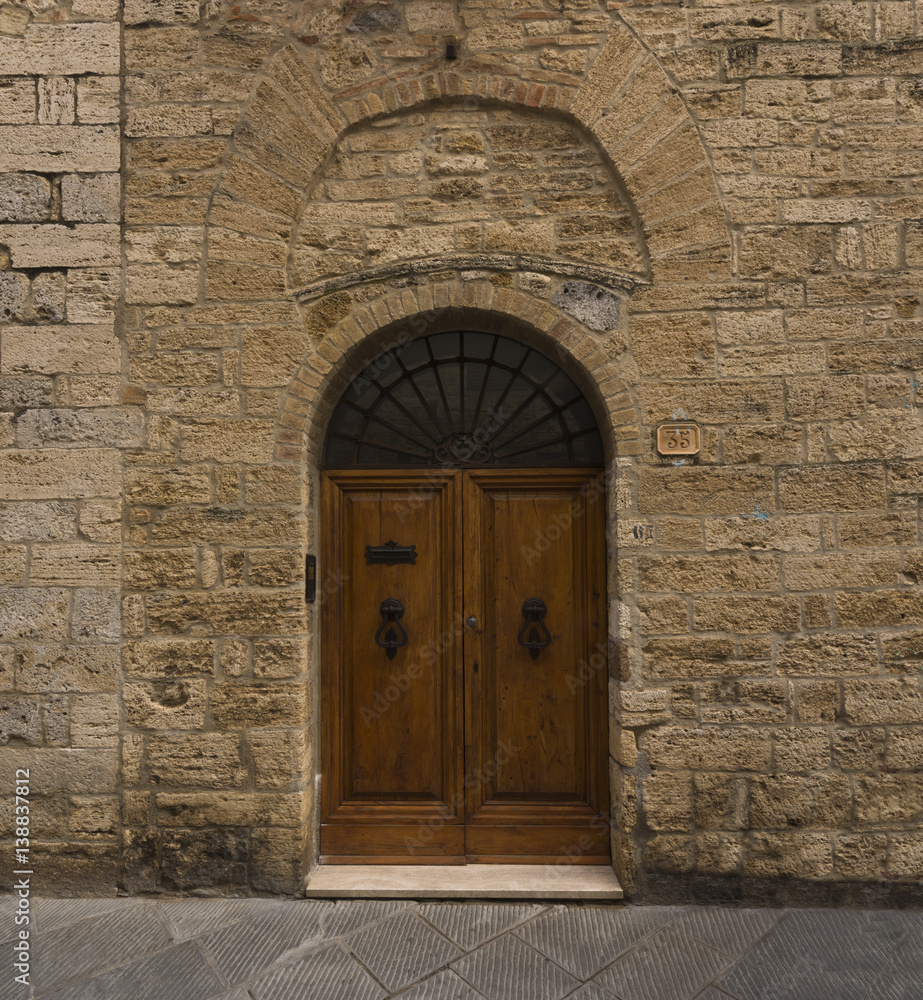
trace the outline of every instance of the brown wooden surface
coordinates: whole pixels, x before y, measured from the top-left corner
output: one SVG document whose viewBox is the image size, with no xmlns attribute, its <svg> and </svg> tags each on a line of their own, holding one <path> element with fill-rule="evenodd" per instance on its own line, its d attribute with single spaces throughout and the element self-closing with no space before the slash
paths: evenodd
<svg viewBox="0 0 923 1000">
<path fill-rule="evenodd" d="M 592 488 L 598 470 L 480 470 L 461 473 L 340 471 L 323 476 L 324 549 L 322 570 L 341 574 L 344 584 L 323 603 L 322 858 L 331 862 L 442 863 L 535 861 L 543 864 L 566 855 L 575 863 L 598 863 L 609 859 L 605 667 L 580 671 L 605 644 L 604 495 Z M 381 602 L 389 596 L 403 601 L 409 641 L 391 661 L 374 642 Z M 552 643 L 534 659 L 518 642 L 523 602 L 532 596 L 545 600 Z M 365 546 L 391 541 L 417 545 L 417 564 L 366 565 Z M 469 615 L 478 617 L 477 628 L 462 627 Z"/>
<path fill-rule="evenodd" d="M 479 630 L 466 641 L 466 856 L 483 860 L 523 860 L 557 854 L 595 864 L 609 857 L 606 706 L 607 675 L 604 665 L 581 680 L 581 663 L 591 664 L 597 643 L 605 650 L 604 496 L 590 488 L 596 475 L 582 470 L 555 471 L 491 470 L 467 473 L 465 494 L 467 606 L 478 604 Z M 553 641 L 534 658 L 518 642 L 524 601 L 540 597 L 548 607 L 545 622 Z"/>
<path fill-rule="evenodd" d="M 341 575 L 343 583 L 323 605 L 323 759 L 321 853 L 333 859 L 400 853 L 411 863 L 418 857 L 463 858 L 461 641 L 452 641 L 458 626 L 454 619 L 461 600 L 460 475 L 428 475 L 423 472 L 376 473 L 344 471 L 324 475 L 324 566 Z M 380 603 L 391 596 L 403 602 L 408 643 L 391 659 L 374 641 L 381 622 Z M 417 547 L 416 564 L 367 565 L 364 549 L 391 541 Z"/>
</svg>

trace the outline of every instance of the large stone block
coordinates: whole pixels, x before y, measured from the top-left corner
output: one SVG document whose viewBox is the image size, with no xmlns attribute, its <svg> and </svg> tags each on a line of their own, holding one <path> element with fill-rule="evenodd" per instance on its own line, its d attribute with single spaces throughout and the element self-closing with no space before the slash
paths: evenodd
<svg viewBox="0 0 923 1000">
<path fill-rule="evenodd" d="M 51 217 L 51 185 L 47 178 L 27 173 L 8 173 L 0 177 L 0 221 L 21 223 L 45 221 Z"/>
<path fill-rule="evenodd" d="M 196 828 L 209 827 L 241 827 L 262 826 L 297 827 L 301 819 L 303 808 L 300 794 L 204 792 L 163 792 L 155 795 L 154 800 L 159 823 L 163 826 Z"/>
<path fill-rule="evenodd" d="M 300 785 L 307 768 L 311 766 L 311 755 L 303 729 L 283 729 L 259 728 L 246 733 L 253 765 L 255 782 L 258 788 L 277 789 L 289 789 Z"/>
<path fill-rule="evenodd" d="M 37 545 L 33 547 L 30 569 L 30 580 L 33 586 L 109 586 L 118 584 L 121 576 L 121 555 L 119 547 L 78 542 L 69 544 Z"/>
<path fill-rule="evenodd" d="M 788 589 L 795 591 L 820 590 L 835 588 L 853 588 L 897 585 L 899 581 L 900 558 L 897 554 L 883 553 L 866 553 L 859 555 L 843 553 L 829 554 L 790 555 L 785 558 L 785 578 Z"/>
<path fill-rule="evenodd" d="M 230 733 L 151 735 L 148 740 L 147 753 L 147 771 L 151 779 L 164 787 L 179 787 L 188 786 L 204 788 L 224 789 L 240 787 L 247 779 L 247 771 L 241 759 L 239 735 Z"/>
<path fill-rule="evenodd" d="M 834 600 L 840 625 L 847 628 L 866 628 L 886 625 L 895 626 L 923 625 L 923 596 L 918 589 L 909 588 L 904 590 L 879 590 L 866 593 L 839 593 Z"/>
<path fill-rule="evenodd" d="M 0 358 L 0 375 L 28 373 L 59 374 L 82 374 L 119 373 L 121 369 L 121 349 L 111 324 L 99 325 L 23 327 L 11 326 L 0 332 L 0 344 L 2 351 Z"/>
<path fill-rule="evenodd" d="M 113 125 L 38 125 L 29 127 L 0 125 L 0 171 L 34 171 L 40 173 L 60 173 L 118 171 L 120 162 L 120 148 L 118 128 Z"/>
<path fill-rule="evenodd" d="M 638 559 L 638 583 L 641 589 L 651 591 L 703 592 L 708 591 L 774 591 L 780 588 L 779 563 L 777 557 L 766 555 L 719 556 L 668 556 L 644 555 Z"/>
<path fill-rule="evenodd" d="M 247 837 L 241 832 L 211 829 L 193 830 L 172 829 L 161 837 L 160 849 L 162 874 L 171 886 L 182 889 L 222 887 L 240 890 L 246 885 L 246 862 L 248 855 Z"/>
<path fill-rule="evenodd" d="M 231 684 L 219 685 L 212 688 L 210 702 L 215 723 L 223 728 L 296 727 L 304 724 L 306 705 L 303 687 L 299 685 L 263 682 L 251 685 Z"/>
<path fill-rule="evenodd" d="M 124 648 L 124 665 L 126 673 L 139 677 L 154 679 L 201 674 L 214 675 L 214 642 L 206 639 L 162 639 L 158 640 L 139 640 L 127 643 Z"/>
<path fill-rule="evenodd" d="M 130 304 L 156 305 L 160 304 L 183 305 L 195 302 L 199 293 L 199 280 L 200 270 L 198 264 L 185 264 L 147 265 L 133 264 L 126 268 L 126 280 L 125 301 Z"/>
<path fill-rule="evenodd" d="M 741 679 L 731 680 L 723 679 L 719 681 L 704 681 L 699 686 L 700 708 L 700 722 L 705 723 L 766 724 L 780 724 L 788 721 L 789 709 L 788 692 L 784 681 L 764 679 Z"/>
<path fill-rule="evenodd" d="M 121 721 L 119 698 L 117 694 L 99 694 L 74 695 L 71 699 L 70 722 L 71 741 L 75 747 L 100 749 L 107 748 L 117 748 L 119 744 Z"/>
<path fill-rule="evenodd" d="M 193 627 L 201 631 L 203 625 L 216 634 L 264 635 L 271 634 L 289 634 L 300 630 L 304 612 L 303 596 L 297 592 L 267 595 L 259 591 L 217 592 L 206 594 L 189 594 L 185 597 L 157 594 L 151 595 L 146 601 L 149 629 L 154 635 L 181 634 Z"/>
<path fill-rule="evenodd" d="M 95 223 L 118 222 L 120 213 L 119 206 L 121 187 L 119 174 L 81 175 L 72 174 L 63 177 L 61 182 L 62 216 L 66 221 Z"/>
<path fill-rule="evenodd" d="M 856 779 L 855 808 L 857 824 L 861 827 L 902 825 L 909 824 L 917 825 L 923 816 L 923 776 L 916 774 L 882 774 L 871 777 L 861 776 Z"/>
<path fill-rule="evenodd" d="M 766 828 L 786 829 L 791 827 L 836 829 L 844 827 L 851 821 L 852 799 L 849 778 L 843 775 L 819 772 L 812 774 L 796 776 L 788 775 L 759 776 L 752 779 L 750 793 L 750 823 L 753 829 Z"/>
<path fill-rule="evenodd" d="M 754 663 L 736 660 L 732 642 L 726 639 L 686 637 L 678 638 L 650 640 L 643 647 L 644 676 L 658 680 L 684 678 L 720 677 L 737 674 L 754 673 Z"/>
<path fill-rule="evenodd" d="M 886 730 L 882 728 L 855 728 L 849 727 L 833 732 L 833 750 L 832 759 L 837 766 L 845 771 L 878 772 L 882 767 L 885 751 Z"/>
<path fill-rule="evenodd" d="M 200 4 L 195 0 L 125 0 L 123 7 L 124 24 L 193 24 L 198 21 L 200 14 Z"/>
<path fill-rule="evenodd" d="M 207 694 L 205 681 L 185 678 L 125 684 L 122 690 L 127 724 L 135 729 L 170 730 L 200 730 L 205 726 Z"/>
<path fill-rule="evenodd" d="M 94 23 L 65 24 L 34 23 L 27 26 L 21 38 L 5 36 L 3 73 L 9 75 L 49 75 L 118 74 L 120 70 L 120 26 L 116 23 L 99 21 Z"/>
<path fill-rule="evenodd" d="M 667 313 L 654 316 L 638 316 L 633 320 L 631 336 L 633 352 L 643 375 L 655 378 L 668 370 L 673 377 L 713 376 L 715 372 L 715 334 L 710 316 L 700 313 Z"/>
<path fill-rule="evenodd" d="M 778 671 L 787 676 L 823 677 L 873 674 L 878 672 L 878 659 L 877 644 L 874 636 L 853 635 L 846 633 L 833 633 L 798 637 L 784 640 L 779 644 Z"/>
<path fill-rule="evenodd" d="M 71 497 L 118 497 L 121 477 L 119 454 L 115 449 L 89 448 L 83 451 L 19 451 L 9 450 L 0 452 L 0 499 L 7 500 L 39 499 L 53 499 L 64 493 Z"/>
<path fill-rule="evenodd" d="M 85 646 L 73 644 L 50 645 L 42 644 L 20 644 L 15 655 L 17 688 L 25 692 L 48 693 L 77 692 L 89 693 L 115 690 L 118 682 L 118 653 L 117 648 L 97 645 Z"/>
<path fill-rule="evenodd" d="M 833 854 L 829 833 L 792 833 L 785 831 L 774 831 L 770 833 L 753 833 L 746 838 L 746 851 L 745 872 L 750 875 L 766 878 L 823 878 L 831 874 L 833 865 Z"/>
<path fill-rule="evenodd" d="M 698 728 L 658 727 L 647 731 L 641 736 L 640 747 L 653 766 L 679 770 L 760 771 L 768 768 L 771 755 L 771 745 L 767 732 L 748 727 L 706 727 Z"/>
<path fill-rule="evenodd" d="M 140 467 L 128 468 L 125 475 L 125 498 L 132 503 L 160 507 L 186 503 L 207 503 L 211 498 L 211 487 L 208 469 L 204 466 L 188 466 L 168 469 L 157 469 Z"/>
<path fill-rule="evenodd" d="M 796 512 L 823 511 L 856 511 L 880 509 L 886 507 L 886 496 L 883 467 L 879 464 L 868 463 L 849 467 L 813 467 L 782 469 L 779 474 L 779 501 L 783 510 Z"/>
<path fill-rule="evenodd" d="M 120 262 L 119 227 L 101 224 L 78 224 L 72 227 L 45 224 L 41 225 L 0 225 L 0 242 L 8 248 L 12 266 L 18 268 L 83 267 L 114 265 Z"/>
<path fill-rule="evenodd" d="M 31 588 L 27 589 L 7 589 L 0 591 L 0 639 L 6 642 L 14 642 L 25 639 L 50 640 L 67 638 L 69 629 L 70 596 L 68 591 L 56 588 L 52 589 Z"/>
<path fill-rule="evenodd" d="M 824 770 L 829 767 L 831 760 L 830 734 L 825 728 L 794 727 L 777 730 L 773 736 L 773 770 L 785 772 L 803 772 Z"/>
<path fill-rule="evenodd" d="M 915 678 L 848 680 L 844 682 L 844 718 L 853 725 L 917 723 L 923 711 L 923 692 Z"/>
<path fill-rule="evenodd" d="M 12 793 L 16 768 L 30 769 L 30 784 L 32 795 L 86 794 L 95 795 L 117 792 L 118 755 L 116 750 L 49 748 L 19 748 L 16 753 L 0 754 L 0 789 L 7 797 Z"/>
<path fill-rule="evenodd" d="M 254 546 L 269 544 L 297 544 L 302 540 L 305 528 L 304 519 L 296 509 L 251 509 L 229 506 L 202 508 L 175 507 L 164 511 L 151 528 L 152 541 L 166 545 L 202 544 L 209 542 Z"/>
<path fill-rule="evenodd" d="M 693 800 L 691 774 L 654 774 L 644 779 L 642 786 L 641 806 L 646 823 L 651 829 L 659 831 L 685 831 L 691 827 L 693 816 Z"/>
<path fill-rule="evenodd" d="M 760 512 L 746 512 L 731 517 L 708 519 L 705 523 L 705 548 L 709 551 L 732 550 L 797 552 L 814 551 L 821 547 L 820 518 L 813 516 L 764 515 Z"/>
<path fill-rule="evenodd" d="M 125 584 L 127 588 L 138 590 L 181 589 L 194 587 L 196 582 L 196 553 L 194 549 L 166 549 L 153 548 L 140 551 L 127 551 L 124 556 Z"/>
<path fill-rule="evenodd" d="M 272 421 L 251 418 L 235 420 L 201 420 L 184 428 L 180 456 L 184 461 L 195 462 L 205 459 L 222 462 L 264 463 L 272 457 L 274 429 Z"/>
<path fill-rule="evenodd" d="M 731 595 L 714 594 L 695 598 L 692 627 L 699 629 L 750 633 L 787 632 L 796 631 L 800 626 L 800 611 L 797 599 L 787 595 L 778 596 L 756 595 Z"/>
<path fill-rule="evenodd" d="M 784 421 L 784 387 L 780 379 L 758 379 L 734 379 L 664 380 L 642 384 L 639 389 L 639 396 L 647 423 L 683 419 L 687 419 L 716 424 L 757 424 Z"/>
<path fill-rule="evenodd" d="M 670 467 L 644 468 L 640 471 L 638 507 L 642 513 L 671 513 L 681 511 L 687 514 L 713 514 L 751 512 L 758 508 L 771 511 L 774 507 L 772 470 L 749 470 Z"/>
<path fill-rule="evenodd" d="M 17 443 L 21 448 L 68 447 L 84 448 L 96 446 L 136 448 L 142 445 L 143 415 L 138 409 L 124 409 L 114 407 L 106 409 L 70 409 L 48 408 L 30 410 L 22 414 L 16 424 Z"/>
<path fill-rule="evenodd" d="M 830 270 L 832 258 L 832 243 L 829 229 L 815 226 L 803 228 L 790 226 L 755 229 L 742 235 L 740 255 L 741 267 L 744 274 L 769 277 L 791 277 L 820 270 L 825 271 Z"/>
<path fill-rule="evenodd" d="M 303 328 L 297 327 L 263 327 L 246 330 L 243 335 L 243 343 L 241 357 L 241 378 L 244 385 L 261 386 L 288 386 L 298 365 L 308 354 L 309 348 Z"/>
</svg>

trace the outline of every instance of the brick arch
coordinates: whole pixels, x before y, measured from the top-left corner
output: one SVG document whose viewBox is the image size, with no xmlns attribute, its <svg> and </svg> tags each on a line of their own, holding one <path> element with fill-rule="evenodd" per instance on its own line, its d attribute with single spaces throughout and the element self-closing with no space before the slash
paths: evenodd
<svg viewBox="0 0 923 1000">
<path fill-rule="evenodd" d="M 546 300 L 520 291 L 497 287 L 487 279 L 467 281 L 455 278 L 384 293 L 361 304 L 328 330 L 321 343 L 307 355 L 290 383 L 281 408 L 275 435 L 275 460 L 318 463 L 328 420 L 348 382 L 388 345 L 388 335 L 402 322 L 411 328 L 410 338 L 427 332 L 444 316 L 443 324 L 479 317 L 492 317 L 537 334 L 535 346 L 555 356 L 576 382 L 593 409 L 610 459 L 641 455 L 640 417 L 628 386 L 596 337 Z"/>
<path fill-rule="evenodd" d="M 349 126 L 446 98 L 488 100 L 515 107 L 560 114 L 584 128 L 604 151 L 630 197 L 649 254 L 653 279 L 719 278 L 731 275 L 731 244 L 722 203 L 706 151 L 688 111 L 655 58 L 621 22 L 613 21 L 610 33 L 580 87 L 566 87 L 489 73 L 465 74 L 445 69 L 445 62 L 431 62 L 333 94 L 319 82 L 303 50 L 289 43 L 268 60 L 261 79 L 234 132 L 208 210 L 205 296 L 209 299 L 263 300 L 288 293 L 285 262 L 293 229 L 317 172 Z"/>
</svg>

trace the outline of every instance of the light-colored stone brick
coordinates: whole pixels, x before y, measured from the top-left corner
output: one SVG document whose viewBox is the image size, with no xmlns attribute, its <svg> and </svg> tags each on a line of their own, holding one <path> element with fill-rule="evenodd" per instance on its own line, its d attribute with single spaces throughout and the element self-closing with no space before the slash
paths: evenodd
<svg viewBox="0 0 923 1000">
<path fill-rule="evenodd" d="M 19 268 L 60 267 L 88 267 L 114 265 L 120 263 L 119 238 L 118 226 L 89 224 L 80 224 L 73 227 L 54 225 L 0 225 L 0 242 L 8 247 L 12 265 Z"/>
<path fill-rule="evenodd" d="M 69 126 L 38 125 L 27 128 L 16 126 L 0 125 L 0 171 L 33 171 L 42 173 L 97 172 L 118 170 L 120 162 L 120 149 L 118 129 L 113 125 L 86 124 Z"/>
<path fill-rule="evenodd" d="M 6 38 L 4 42 L 4 73 L 10 75 L 48 74 L 69 75 L 118 73 L 120 68 L 120 29 L 117 23 L 98 22 L 82 24 L 58 24 L 34 23 L 28 26 L 20 38 Z"/>
<path fill-rule="evenodd" d="M 61 374 L 80 374 L 119 373 L 121 369 L 121 348 L 111 324 L 98 325 L 23 326 L 10 326 L 0 331 L 0 374 L 11 375 L 29 372 L 54 375 Z"/>
</svg>

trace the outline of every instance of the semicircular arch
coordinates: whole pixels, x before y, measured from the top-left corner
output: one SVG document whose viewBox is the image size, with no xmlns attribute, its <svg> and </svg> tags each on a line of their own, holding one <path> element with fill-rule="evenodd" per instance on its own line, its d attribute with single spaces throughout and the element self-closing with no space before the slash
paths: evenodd
<svg viewBox="0 0 923 1000">
<path fill-rule="evenodd" d="M 692 118 L 655 57 L 620 21 L 614 19 L 608 36 L 579 88 L 486 72 L 456 72 L 427 63 L 335 93 L 321 83 L 304 48 L 289 42 L 270 57 L 231 137 L 206 217 L 206 292 L 208 299 L 257 300 L 291 292 L 286 273 L 288 245 L 318 169 L 328 160 L 344 132 L 352 126 L 446 100 L 495 103 L 569 119 L 587 133 L 604 152 L 628 194 L 645 242 L 653 279 L 672 280 L 693 277 L 730 277 L 731 245 L 725 214 L 708 156 Z"/>
<path fill-rule="evenodd" d="M 629 387 L 599 340 L 591 331 L 543 299 L 522 292 L 494 286 L 487 278 L 465 281 L 454 278 L 386 292 L 353 308 L 348 316 L 333 325 L 318 346 L 308 353 L 295 374 L 284 397 L 276 429 L 275 460 L 320 464 L 327 428 L 336 405 L 349 386 L 377 357 L 425 334 L 463 328 L 497 333 L 525 342 L 556 362 L 582 393 L 600 430 L 606 460 L 642 454 L 639 414 Z"/>
</svg>

